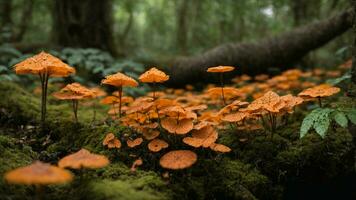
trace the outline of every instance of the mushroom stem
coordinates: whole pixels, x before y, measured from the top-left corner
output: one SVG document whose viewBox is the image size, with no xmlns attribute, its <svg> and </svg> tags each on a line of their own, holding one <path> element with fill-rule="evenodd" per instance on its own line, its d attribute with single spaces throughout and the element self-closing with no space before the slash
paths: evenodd
<svg viewBox="0 0 356 200">
<path fill-rule="evenodd" d="M 121 103 L 122 95 L 122 87 L 121 85 L 118 89 L 119 95 L 119 102 L 120 100 L 119 105 L 119 118 L 121 118 L 121 114 L 122 102 Z"/>
<path fill-rule="evenodd" d="M 77 111 L 78 109 L 78 100 L 74 99 L 73 98 L 72 103 L 73 110 L 75 121 L 75 123 L 78 123 Z"/>
<path fill-rule="evenodd" d="M 46 109 L 47 93 L 48 83 L 49 75 L 50 74 L 46 73 L 41 74 L 40 72 L 39 77 L 40 75 L 41 85 L 42 92 L 41 97 L 41 126 L 44 127 L 46 114 Z"/>
<path fill-rule="evenodd" d="M 43 189 L 41 185 L 37 184 L 35 186 L 36 190 L 35 195 L 37 200 L 42 200 L 42 194 L 43 196 L 42 191 Z"/>
<path fill-rule="evenodd" d="M 221 89 L 223 104 L 225 107 L 226 103 L 224 95 L 224 91 L 223 88 L 224 88 L 223 73 L 220 73 L 220 79 Z"/>
<path fill-rule="evenodd" d="M 319 107 L 322 108 L 322 106 L 321 97 L 318 97 L 318 99 Z"/>
</svg>

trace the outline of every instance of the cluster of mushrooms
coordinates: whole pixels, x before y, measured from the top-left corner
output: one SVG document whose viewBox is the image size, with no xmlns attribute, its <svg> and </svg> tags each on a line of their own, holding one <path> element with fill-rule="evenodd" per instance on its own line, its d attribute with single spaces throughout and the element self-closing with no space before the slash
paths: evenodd
<svg viewBox="0 0 356 200">
<path fill-rule="evenodd" d="M 167 89 L 163 92 L 155 90 L 157 85 L 169 80 L 169 76 L 154 67 L 145 72 L 139 77 L 139 81 L 143 83 L 152 84 L 154 90 L 146 96 L 135 99 L 124 95 L 124 87 L 136 87 L 140 84 L 132 78 L 120 72 L 107 76 L 102 80 L 102 84 L 114 86 L 118 89 L 109 96 L 99 88 L 88 88 L 78 83 L 72 83 L 67 85 L 52 96 L 61 100 L 71 100 L 75 122 L 78 122 L 78 108 L 79 100 L 104 97 L 100 102 L 111 107 L 107 115 L 122 126 L 127 126 L 134 136 L 118 137 L 120 133 L 107 133 L 102 144 L 109 149 L 121 149 L 123 141 L 129 149 L 139 148 L 145 144 L 150 153 L 159 153 L 163 152 L 159 162 L 162 168 L 174 170 L 189 168 L 197 161 L 198 157 L 193 150 L 197 148 L 209 149 L 218 153 L 227 153 L 232 150 L 225 145 L 217 143 L 219 135 L 217 129 L 255 130 L 260 129 L 269 130 L 272 134 L 283 123 L 283 119 L 294 111 L 296 107 L 306 101 L 317 100 L 322 107 L 321 99 L 338 93 L 341 89 L 327 85 L 315 85 L 306 82 L 302 83 L 298 81 L 300 77 L 305 77 L 310 75 L 297 70 L 289 70 L 278 76 L 270 78 L 266 75 L 255 76 L 256 83 L 247 83 L 252 78 L 245 75 L 235 78 L 236 87 L 224 87 L 223 74 L 235 70 L 232 66 L 209 67 L 206 72 L 219 74 L 221 87 L 209 86 L 201 95 L 193 92 L 193 86 L 187 86 L 186 90 L 179 90 Z M 6 180 L 12 183 L 33 184 L 38 185 L 69 182 L 73 179 L 71 173 L 63 168 L 99 168 L 108 165 L 109 161 L 105 156 L 93 154 L 83 148 L 78 152 L 63 158 L 58 163 L 58 167 L 37 161 L 30 165 L 8 172 L 5 176 Z M 51 77 L 65 77 L 75 73 L 75 69 L 69 66 L 57 58 L 45 52 L 42 52 L 15 65 L 15 73 L 20 74 L 32 74 L 39 75 L 41 82 L 42 99 L 41 108 L 41 124 L 45 123 L 48 80 Z M 276 90 L 286 93 L 290 88 L 307 88 L 296 96 L 287 93 L 281 96 L 271 90 Z M 134 161 L 131 170 L 135 171 L 137 167 L 143 164 L 143 160 L 139 158 Z M 248 94 L 253 94 L 254 101 L 248 102 Z M 243 137 L 240 141 L 247 141 Z M 170 150 L 173 145 L 174 150 Z"/>
</svg>

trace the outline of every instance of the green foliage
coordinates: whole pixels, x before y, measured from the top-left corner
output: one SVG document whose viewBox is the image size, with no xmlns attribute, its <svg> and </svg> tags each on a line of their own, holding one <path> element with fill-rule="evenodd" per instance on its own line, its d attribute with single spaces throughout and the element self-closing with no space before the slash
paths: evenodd
<svg viewBox="0 0 356 200">
<path fill-rule="evenodd" d="M 115 59 L 107 52 L 98 49 L 90 48 L 82 49 L 84 48 L 65 48 L 60 51 L 51 51 L 52 54 L 62 59 L 63 61 L 76 68 L 77 72 L 75 76 L 71 76 L 74 80 L 74 81 L 86 84 L 100 84 L 100 80 L 104 77 L 108 75 L 120 72 L 137 79 L 140 74 L 145 70 L 143 64 L 134 61 L 129 59 Z M 135 88 L 129 88 L 125 89 L 125 92 L 132 96 L 142 95 L 148 90 L 147 85 L 143 87 Z"/>
<path fill-rule="evenodd" d="M 348 124 L 348 121 L 350 121 L 355 124 L 356 124 L 356 110 L 354 109 L 340 109 L 322 108 L 318 108 L 316 109 L 315 109 L 304 118 L 302 124 L 300 128 L 300 138 L 304 137 L 312 128 L 323 138 L 324 138 L 327 132 L 332 121 L 334 121 L 339 125 L 344 128 L 346 128 Z"/>
</svg>

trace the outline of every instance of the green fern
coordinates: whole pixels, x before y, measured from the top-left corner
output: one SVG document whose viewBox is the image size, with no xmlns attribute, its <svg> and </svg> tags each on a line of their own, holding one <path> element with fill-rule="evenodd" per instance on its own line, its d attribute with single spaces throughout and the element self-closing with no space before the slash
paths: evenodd
<svg viewBox="0 0 356 200">
<path fill-rule="evenodd" d="M 343 109 L 345 110 L 326 108 L 317 108 L 307 115 L 303 120 L 300 130 L 300 138 L 304 137 L 312 128 L 316 131 L 317 134 L 324 138 L 327 132 L 332 121 L 334 121 L 339 125 L 345 129 L 348 125 L 349 120 L 351 123 L 356 124 L 356 110 L 354 109 Z"/>
</svg>

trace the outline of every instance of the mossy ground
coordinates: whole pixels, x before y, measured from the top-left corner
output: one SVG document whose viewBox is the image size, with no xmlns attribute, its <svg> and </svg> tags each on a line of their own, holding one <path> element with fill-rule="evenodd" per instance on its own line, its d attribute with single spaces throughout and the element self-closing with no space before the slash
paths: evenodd
<svg viewBox="0 0 356 200">
<path fill-rule="evenodd" d="M 124 127 L 120 127 L 105 119 L 105 108 L 98 106 L 97 121 L 92 122 L 93 112 L 91 106 L 81 106 L 79 112 L 79 124 L 73 123 L 70 105 L 50 98 L 49 101 L 46 130 L 42 132 L 38 126 L 39 116 L 39 97 L 30 93 L 11 83 L 0 83 L 0 115 L 0 175 L 11 169 L 28 164 L 37 159 L 55 164 L 60 158 L 72 152 L 84 147 L 94 152 L 103 154 L 109 157 L 112 163 L 107 167 L 97 170 L 73 171 L 77 177 L 72 183 L 65 185 L 44 187 L 44 193 L 45 199 L 169 199 L 306 199 L 314 197 L 332 199 L 336 196 L 343 199 L 351 199 L 355 192 L 352 188 L 356 184 L 353 166 L 353 147 L 351 134 L 347 130 L 338 128 L 332 128 L 326 138 L 322 139 L 315 134 L 308 134 L 304 139 L 299 139 L 300 116 L 296 115 L 298 120 L 293 119 L 285 126 L 280 128 L 272 137 L 263 131 L 252 133 L 239 132 L 232 130 L 221 132 L 219 142 L 231 147 L 234 151 L 225 155 L 198 150 L 199 160 L 192 168 L 181 171 L 169 172 L 170 178 L 162 178 L 161 174 L 166 172 L 158 167 L 158 156 L 150 155 L 144 158 L 144 165 L 135 172 L 131 172 L 128 166 L 133 161 L 128 154 L 133 153 L 123 148 L 119 150 L 108 150 L 102 146 L 102 141 L 107 132 L 114 132 L 122 135 L 129 131 Z M 1 177 L 0 182 L 0 199 L 33 199 L 35 192 L 33 187 L 7 184 Z M 239 141 L 247 136 L 248 141 Z M 145 152 L 135 152 L 139 155 Z"/>
</svg>

